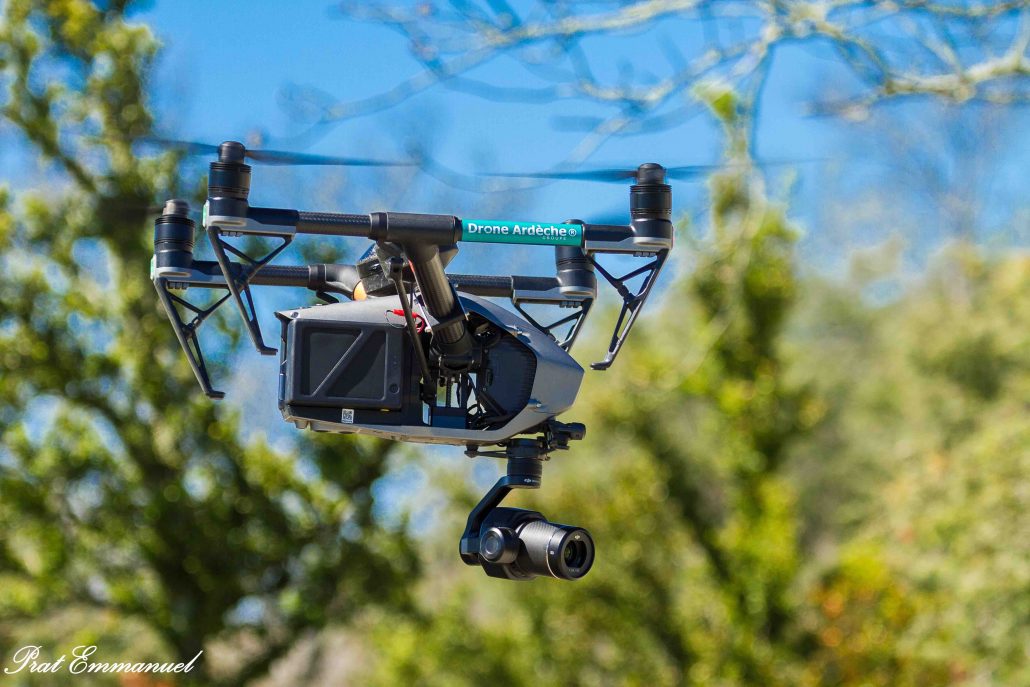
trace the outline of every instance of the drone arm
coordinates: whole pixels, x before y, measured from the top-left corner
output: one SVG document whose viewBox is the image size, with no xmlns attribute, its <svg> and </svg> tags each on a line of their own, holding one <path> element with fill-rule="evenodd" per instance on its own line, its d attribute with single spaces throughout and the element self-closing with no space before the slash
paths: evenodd
<svg viewBox="0 0 1030 687">
<path fill-rule="evenodd" d="M 520 293 L 526 297 L 521 300 L 529 300 L 534 296 L 543 297 L 547 294 L 555 294 L 558 298 L 546 298 L 542 302 L 551 302 L 559 299 L 558 292 L 560 284 L 558 279 L 551 277 L 476 275 L 452 274 L 447 276 L 453 286 L 460 291 L 486 297 L 518 298 Z"/>
<path fill-rule="evenodd" d="M 248 207 L 244 218 L 229 215 L 209 214 L 205 221 L 206 226 L 217 226 L 225 232 L 287 236 L 298 233 L 305 234 L 365 238 L 377 241 L 386 241 L 399 244 L 441 245 L 452 244 L 461 239 L 461 219 L 451 215 L 387 212 L 377 212 L 369 214 L 358 214 L 300 211 L 291 209 Z"/>
<path fill-rule="evenodd" d="M 311 274 L 313 268 L 326 267 L 322 265 L 298 266 L 280 266 L 268 265 L 258 272 L 250 280 L 251 285 L 274 286 L 308 287 Z"/>
<path fill-rule="evenodd" d="M 341 264 L 313 264 L 306 266 L 267 266 L 257 273 L 249 282 L 254 285 L 303 287 L 315 292 L 339 293 L 353 300 L 354 290 L 360 279 L 355 265 Z"/>
<path fill-rule="evenodd" d="M 353 292 L 359 280 L 355 266 L 344 264 L 313 264 L 296 266 L 265 266 L 250 278 L 248 284 L 259 286 L 301 287 L 316 292 L 338 293 L 353 299 Z M 192 286 L 202 288 L 228 288 L 220 266 L 216 261 L 200 261 L 194 260 L 188 269 L 177 268 L 174 275 L 155 275 L 163 276 L 172 289 Z M 231 272 L 238 277 L 243 268 L 239 263 L 231 263 Z"/>
<path fill-rule="evenodd" d="M 296 228 L 299 233 L 343 236 L 368 237 L 371 227 L 371 220 L 368 214 L 327 213 L 321 212 L 297 211 L 297 217 Z"/>
<path fill-rule="evenodd" d="M 672 246 L 671 224 L 666 220 L 635 219 L 630 225 L 595 224 L 576 222 L 560 225 L 551 225 L 529 222 L 524 223 L 527 227 L 542 226 L 571 227 L 578 232 L 578 236 L 556 237 L 546 232 L 520 235 L 504 232 L 484 233 L 485 228 L 493 228 L 489 221 L 467 220 L 451 215 L 386 212 L 366 214 L 333 213 L 274 208 L 248 207 L 245 216 L 218 215 L 217 206 L 210 203 L 211 210 L 205 220 L 205 227 L 217 226 L 220 232 L 285 237 L 301 234 L 363 238 L 407 246 L 420 245 L 448 245 L 463 241 L 580 247 L 587 253 L 654 253 Z M 518 223 L 500 221 L 499 225 L 514 225 Z"/>
</svg>

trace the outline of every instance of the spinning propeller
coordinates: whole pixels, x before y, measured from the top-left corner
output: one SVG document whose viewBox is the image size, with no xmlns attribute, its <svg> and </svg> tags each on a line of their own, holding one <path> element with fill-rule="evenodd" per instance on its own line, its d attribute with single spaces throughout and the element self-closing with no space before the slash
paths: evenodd
<svg viewBox="0 0 1030 687">
<path fill-rule="evenodd" d="M 636 179 L 638 175 L 638 168 L 630 169 L 600 169 L 588 170 L 517 173 L 483 173 L 482 176 L 513 178 L 531 178 L 577 180 L 615 183 Z M 723 168 L 721 165 L 686 165 L 688 166 L 665 167 L 665 177 L 674 179 L 688 180 L 697 178 Z"/>
<path fill-rule="evenodd" d="M 401 166 L 413 166 L 418 163 L 411 161 L 394 161 L 307 154 L 285 151 L 245 149 L 239 146 L 245 158 L 254 162 L 271 165 L 328 166 L 378 167 Z M 162 148 L 180 151 L 188 155 L 222 155 L 222 149 L 226 144 L 219 145 L 154 137 L 145 139 L 145 142 Z"/>
<path fill-rule="evenodd" d="M 639 168 L 603 168 L 597 169 L 516 173 L 481 172 L 481 176 L 509 178 L 527 178 L 590 181 L 616 183 L 639 179 Z M 665 178 L 683 180 L 694 180 L 721 170 L 749 167 L 746 163 L 732 163 L 725 164 L 704 164 L 664 167 Z M 780 166 L 806 163 L 820 161 L 815 159 L 757 161 L 753 164 L 758 167 Z"/>
</svg>

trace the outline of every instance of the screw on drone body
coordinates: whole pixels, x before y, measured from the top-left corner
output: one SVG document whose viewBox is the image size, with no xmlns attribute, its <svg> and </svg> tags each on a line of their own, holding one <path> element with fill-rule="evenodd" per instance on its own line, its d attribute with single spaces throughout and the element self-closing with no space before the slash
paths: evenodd
<svg viewBox="0 0 1030 687">
<path fill-rule="evenodd" d="M 530 342 L 531 336 L 529 332 L 521 328 L 516 325 L 509 325 L 509 331 L 517 338 L 526 342 Z"/>
</svg>

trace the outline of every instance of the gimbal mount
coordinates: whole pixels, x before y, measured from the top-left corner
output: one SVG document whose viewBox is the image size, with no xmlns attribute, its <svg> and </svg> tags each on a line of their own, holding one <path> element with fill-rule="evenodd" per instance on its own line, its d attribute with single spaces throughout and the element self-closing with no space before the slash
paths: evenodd
<svg viewBox="0 0 1030 687">
<path fill-rule="evenodd" d="M 481 565 L 487 575 L 514 580 L 527 580 L 539 575 L 571 580 L 584 576 L 592 566 L 595 550 L 593 540 L 587 531 L 579 527 L 550 523 L 540 512 L 514 508 L 500 508 L 499 504 L 513 489 L 535 489 L 541 486 L 543 464 L 554 450 L 567 449 L 569 440 L 581 440 L 585 434 L 585 427 L 579 423 L 564 424 L 551 419 L 545 427 L 543 435 L 535 438 L 517 438 L 509 440 L 502 451 L 482 452 L 472 447 L 465 453 L 470 456 L 484 455 L 507 458 L 506 472 L 471 511 L 459 544 L 459 554 L 467 565 Z"/>
</svg>

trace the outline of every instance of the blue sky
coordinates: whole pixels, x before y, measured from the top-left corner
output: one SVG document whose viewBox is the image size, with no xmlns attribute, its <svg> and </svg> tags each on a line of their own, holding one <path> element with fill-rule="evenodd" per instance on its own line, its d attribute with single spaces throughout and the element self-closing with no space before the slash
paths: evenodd
<svg viewBox="0 0 1030 687">
<path fill-rule="evenodd" d="M 159 2 L 138 17 L 150 23 L 166 46 L 157 75 L 156 104 L 169 134 L 215 142 L 259 131 L 278 144 L 288 145 L 299 128 L 281 107 L 278 97 L 287 84 L 310 85 L 345 101 L 375 95 L 420 69 L 400 37 L 380 26 L 341 20 L 332 15 L 328 1 L 219 3 L 189 1 Z M 438 87 L 393 110 L 340 124 L 312 148 L 322 152 L 403 157 L 402 137 L 415 136 L 429 142 L 432 154 L 454 169 L 466 169 L 474 159 L 497 170 L 541 170 L 555 164 L 580 140 L 581 134 L 554 129 L 555 116 L 588 116 L 598 111 L 591 103 L 563 101 L 552 106 L 498 104 Z M 825 64 L 825 59 L 798 51 L 780 58 L 769 87 L 760 139 L 760 154 L 771 159 L 802 159 L 820 156 L 834 127 L 824 122 L 801 116 L 802 96 L 813 88 L 814 70 L 803 61 Z M 712 121 L 703 114 L 670 131 L 610 141 L 593 156 L 592 163 L 633 165 L 652 160 L 669 165 L 717 162 L 722 141 Z M 597 184 L 569 183 L 551 186 L 534 194 L 532 209 L 546 219 L 602 213 L 625 205 L 625 189 Z M 462 207 L 414 207 L 390 208 L 475 214 L 477 196 L 468 193 L 457 200 Z M 633 42 L 600 39 L 594 50 L 633 49 Z M 486 70 L 512 69 L 511 64 L 501 60 Z M 679 35 L 673 23 L 663 32 Z"/>
</svg>

